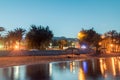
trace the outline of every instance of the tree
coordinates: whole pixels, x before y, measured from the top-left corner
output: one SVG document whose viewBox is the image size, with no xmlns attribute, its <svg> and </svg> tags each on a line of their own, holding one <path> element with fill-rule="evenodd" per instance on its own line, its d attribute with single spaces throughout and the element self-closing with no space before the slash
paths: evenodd
<svg viewBox="0 0 120 80">
<path fill-rule="evenodd" d="M 53 35 L 52 31 L 48 29 L 50 28 L 47 26 L 48 27 L 44 27 L 40 25 L 41 26 L 31 25 L 30 31 L 27 33 L 26 38 L 26 39 L 28 43 L 28 48 L 33 49 L 45 49 L 49 44 L 52 39 Z"/>
<path fill-rule="evenodd" d="M 22 41 L 23 35 L 24 35 L 26 30 L 25 30 L 21 28 L 17 28 L 15 29 L 14 30 L 14 31 L 17 37 L 16 40 L 19 41 L 20 44 L 21 39 Z"/>
<path fill-rule="evenodd" d="M 85 35 L 81 38 L 83 39 L 78 39 L 80 40 L 80 44 L 83 44 L 81 43 L 86 44 L 91 47 L 96 47 L 96 51 L 99 47 L 99 44 L 98 44 L 101 39 L 100 36 L 100 34 L 99 34 L 92 28 L 87 30 L 83 29 L 81 30 L 83 31 L 79 31 L 83 33 L 82 35 Z"/>
<path fill-rule="evenodd" d="M 105 34 L 106 39 L 110 39 L 105 42 L 107 42 L 111 45 L 107 45 L 109 48 L 109 50 L 110 48 L 112 52 L 117 52 L 119 50 L 120 38 L 119 39 L 120 35 L 116 30 L 113 30 L 109 31 L 106 33 Z"/>
<path fill-rule="evenodd" d="M 59 44 L 58 45 L 58 40 L 54 39 L 52 41 L 52 46 L 58 46 Z"/>
<path fill-rule="evenodd" d="M 14 30 L 14 31 L 17 37 L 16 40 L 17 40 L 19 44 L 18 45 L 20 50 L 20 45 L 22 38 L 23 40 L 23 35 L 24 35 L 26 30 L 21 28 L 17 28 L 15 29 Z"/>
<path fill-rule="evenodd" d="M 116 30 L 112 30 L 106 33 L 107 38 L 108 37 L 111 38 L 113 44 L 114 40 L 115 39 L 116 39 L 118 34 Z"/>
<path fill-rule="evenodd" d="M 0 27 L 0 32 L 5 31 L 4 27 Z"/>
<path fill-rule="evenodd" d="M 12 31 L 8 31 L 8 32 L 7 36 L 6 36 L 9 47 L 10 47 L 10 45 L 13 50 L 13 46 L 17 41 L 19 44 L 19 49 L 20 47 L 20 43 L 23 38 L 23 34 L 24 35 L 26 30 L 25 30 L 21 28 L 17 28 Z"/>
<path fill-rule="evenodd" d="M 59 48 L 62 49 L 63 49 L 63 47 L 67 45 L 67 40 L 65 39 L 60 39 L 62 40 L 58 40 Z"/>
<path fill-rule="evenodd" d="M 0 27 L 0 32 L 1 32 L 5 31 L 4 27 Z M 1 38 L 1 33 L 0 36 Z"/>
</svg>

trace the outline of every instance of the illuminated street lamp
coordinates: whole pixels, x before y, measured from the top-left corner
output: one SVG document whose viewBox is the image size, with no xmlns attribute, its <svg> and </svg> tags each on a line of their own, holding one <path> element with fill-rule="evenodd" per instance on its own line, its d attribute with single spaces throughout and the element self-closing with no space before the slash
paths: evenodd
<svg viewBox="0 0 120 80">
<path fill-rule="evenodd" d="M 102 44 L 100 41 L 99 43 L 100 47 Z"/>
<path fill-rule="evenodd" d="M 0 49 L 1 51 L 4 47 L 1 43 L 0 45 Z"/>
<path fill-rule="evenodd" d="M 85 38 L 85 33 L 81 32 L 78 33 L 78 38 L 79 40 L 83 39 L 84 36 Z"/>
<path fill-rule="evenodd" d="M 105 35 L 102 35 L 101 38 L 104 39 L 105 37 Z"/>
<path fill-rule="evenodd" d="M 111 44 L 110 45 L 112 53 L 113 51 L 113 46 L 115 45 Z"/>
<path fill-rule="evenodd" d="M 110 44 L 111 47 L 113 47 L 113 44 Z"/>
</svg>

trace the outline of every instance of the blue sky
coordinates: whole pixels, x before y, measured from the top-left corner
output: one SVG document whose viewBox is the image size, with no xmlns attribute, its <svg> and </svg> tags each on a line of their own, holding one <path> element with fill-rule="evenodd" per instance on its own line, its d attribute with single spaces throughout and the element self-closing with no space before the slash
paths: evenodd
<svg viewBox="0 0 120 80">
<path fill-rule="evenodd" d="M 99 33 L 103 33 L 113 29 L 116 30 L 120 32 L 120 0 L 0 0 L 0 26 L 5 27 L 6 31 L 14 29 L 17 27 L 21 27 L 26 29 L 28 30 L 31 24 L 47 26 L 48 25 L 53 32 L 55 37 L 56 36 L 74 37 L 77 37 L 77 33 L 83 28 L 88 29 L 94 27 L 95 30 Z"/>
</svg>

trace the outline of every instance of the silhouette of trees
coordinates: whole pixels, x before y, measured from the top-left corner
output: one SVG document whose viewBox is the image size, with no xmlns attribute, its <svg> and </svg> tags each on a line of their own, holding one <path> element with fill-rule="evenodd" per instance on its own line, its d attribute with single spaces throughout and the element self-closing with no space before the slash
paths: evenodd
<svg viewBox="0 0 120 80">
<path fill-rule="evenodd" d="M 81 45 L 83 43 L 84 43 L 90 46 L 91 47 L 96 47 L 97 50 L 99 48 L 99 44 L 98 44 L 101 39 L 100 36 L 100 34 L 99 34 L 92 28 L 87 30 L 83 29 L 82 29 L 81 33 L 82 31 L 84 33 L 84 37 L 81 39 L 80 40 Z"/>
<path fill-rule="evenodd" d="M 1 34 L 1 32 L 5 31 L 4 27 L 0 27 L 0 50 L 3 46 L 1 45 L 4 45 L 4 38 Z"/>
<path fill-rule="evenodd" d="M 1 32 L 5 31 L 4 27 L 0 27 L 0 32 Z M 1 38 L 1 33 L 0 36 Z"/>
<path fill-rule="evenodd" d="M 52 31 L 50 30 L 48 26 L 46 27 L 44 27 L 40 25 L 41 26 L 31 25 L 30 31 L 27 33 L 26 38 L 26 39 L 28 43 L 28 48 L 31 49 L 45 49 L 49 44 L 52 39 L 53 35 Z"/>
<path fill-rule="evenodd" d="M 63 49 L 64 46 L 67 46 L 67 40 L 65 39 L 60 39 L 62 40 L 58 40 L 58 44 L 60 49 Z"/>
<path fill-rule="evenodd" d="M 20 43 L 22 39 L 23 35 L 24 35 L 26 30 L 25 30 L 21 28 L 17 28 L 12 31 L 8 31 L 6 38 L 5 37 L 8 47 L 9 45 L 9 48 L 13 49 L 13 47 L 16 43 L 17 41 L 19 43 L 19 47 L 20 47 Z"/>
<path fill-rule="evenodd" d="M 5 31 L 4 27 L 0 27 L 0 32 Z"/>
<path fill-rule="evenodd" d="M 111 48 L 112 53 L 113 52 L 117 52 L 119 50 L 120 42 L 120 32 L 119 34 L 116 30 L 112 30 L 105 33 L 106 44 L 105 42 L 106 46 L 106 47 L 110 47 L 109 50 Z M 110 44 L 107 44 L 108 43 Z"/>
</svg>

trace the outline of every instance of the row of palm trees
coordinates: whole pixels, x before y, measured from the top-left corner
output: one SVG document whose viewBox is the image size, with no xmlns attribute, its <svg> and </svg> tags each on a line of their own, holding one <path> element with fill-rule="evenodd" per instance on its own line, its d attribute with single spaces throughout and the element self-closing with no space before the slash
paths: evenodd
<svg viewBox="0 0 120 80">
<path fill-rule="evenodd" d="M 23 38 L 23 34 L 24 35 L 26 30 L 21 28 L 17 28 L 13 30 L 7 32 L 7 35 L 3 36 L 2 35 L 0 41 L 2 42 L 0 44 L 4 46 L 4 49 L 13 49 L 16 44 L 18 43 L 17 47 L 18 45 L 18 48 L 20 48 L 20 44 Z M 3 31 L 5 31 L 5 30 L 2 26 L 1 28 L 3 28 L 2 32 Z"/>
<path fill-rule="evenodd" d="M 3 36 L 1 36 L 0 43 L 0 44 L 4 45 L 4 49 L 9 50 L 13 50 L 15 48 L 20 49 L 22 45 L 21 45 L 24 40 L 24 43 L 23 44 L 27 47 L 25 48 L 32 49 L 45 49 L 49 44 L 52 39 L 53 35 L 52 31 L 48 29 L 50 28 L 48 26 L 46 27 L 39 25 L 41 26 L 31 25 L 30 29 L 26 34 L 26 30 L 22 28 L 17 28 L 13 30 L 7 32 L 7 35 Z M 6 30 L 2 27 L 0 29 L 2 31 Z"/>
</svg>

